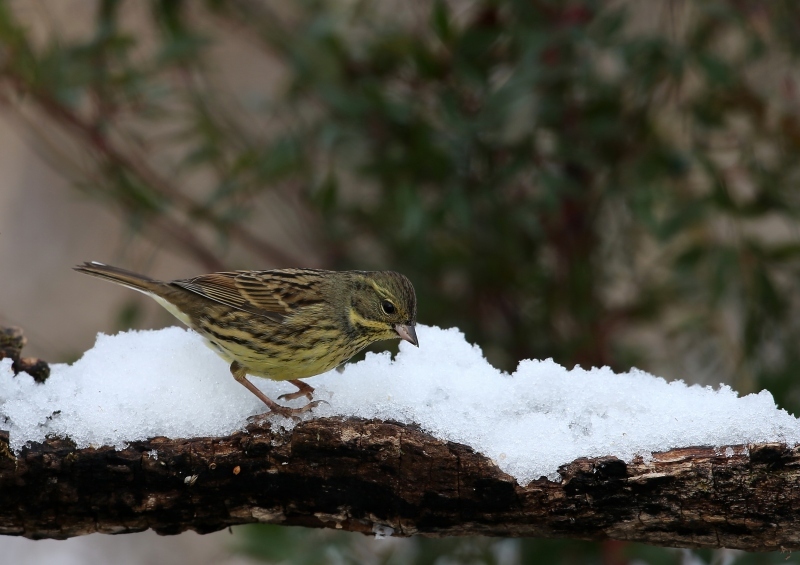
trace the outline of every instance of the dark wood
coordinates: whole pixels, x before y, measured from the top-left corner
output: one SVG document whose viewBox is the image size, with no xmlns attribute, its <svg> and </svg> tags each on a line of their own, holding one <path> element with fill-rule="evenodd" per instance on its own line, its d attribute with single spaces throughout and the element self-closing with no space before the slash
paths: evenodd
<svg viewBox="0 0 800 565">
<path fill-rule="evenodd" d="M 29 447 L 15 457 L 8 449 L 7 436 L 0 434 L 0 533 L 35 538 L 64 538 L 96 532 L 121 533 L 152 529 L 162 534 L 175 534 L 188 529 L 203 533 L 250 522 L 337 528 L 367 533 L 388 525 L 396 535 L 456 536 L 465 535 L 567 537 L 589 540 L 617 539 L 683 547 L 725 547 L 752 550 L 800 549 L 800 452 L 780 444 L 678 449 L 627 464 L 613 457 L 581 459 L 561 468 L 561 482 L 541 479 L 522 487 L 485 457 L 462 445 L 438 440 L 413 427 L 390 422 L 317 418 L 299 425 L 292 432 L 274 433 L 258 425 L 228 437 L 181 439 L 154 438 L 118 451 L 109 447 L 77 449 L 67 440 L 55 439 Z"/>
<path fill-rule="evenodd" d="M 23 371 L 28 373 L 37 383 L 44 383 L 50 374 L 50 368 L 47 362 L 36 358 L 22 357 L 22 350 L 27 343 L 27 339 L 24 334 L 21 328 L 12 326 L 10 327 L 0 326 L 0 360 L 7 358 L 12 359 L 12 370 L 14 374 L 18 374 Z"/>
</svg>

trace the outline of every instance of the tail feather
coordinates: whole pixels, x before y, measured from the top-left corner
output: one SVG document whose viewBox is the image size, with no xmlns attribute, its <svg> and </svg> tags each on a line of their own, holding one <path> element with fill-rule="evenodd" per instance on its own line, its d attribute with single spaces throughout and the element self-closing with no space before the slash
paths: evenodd
<svg viewBox="0 0 800 565">
<path fill-rule="evenodd" d="M 157 289 L 163 285 L 163 282 L 120 268 L 92 261 L 75 266 L 74 270 L 89 275 L 108 280 L 127 287 L 148 294 L 158 294 Z"/>
</svg>

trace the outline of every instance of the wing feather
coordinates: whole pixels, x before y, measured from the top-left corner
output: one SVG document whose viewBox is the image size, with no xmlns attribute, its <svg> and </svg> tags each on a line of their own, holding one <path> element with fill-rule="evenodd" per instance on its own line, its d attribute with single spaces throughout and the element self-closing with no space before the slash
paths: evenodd
<svg viewBox="0 0 800 565">
<path fill-rule="evenodd" d="M 325 272 L 311 269 L 283 269 L 285 270 L 219 272 L 182 280 L 176 280 L 171 283 L 212 300 L 239 310 L 263 316 L 277 321 L 281 321 L 299 307 L 305 306 L 322 301 L 319 288 Z"/>
</svg>

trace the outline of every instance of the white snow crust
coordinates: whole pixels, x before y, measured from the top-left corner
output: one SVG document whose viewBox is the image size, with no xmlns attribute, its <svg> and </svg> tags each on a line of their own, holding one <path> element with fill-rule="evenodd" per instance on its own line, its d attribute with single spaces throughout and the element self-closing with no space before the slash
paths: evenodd
<svg viewBox="0 0 800 565">
<path fill-rule="evenodd" d="M 417 325 L 420 348 L 403 342 L 394 360 L 388 353 L 369 355 L 362 361 L 305 381 L 316 389 L 315 398 L 326 400 L 305 418 L 340 415 L 415 423 L 437 438 L 466 444 L 487 456 L 522 485 L 543 476 L 558 481 L 558 467 L 580 457 L 613 455 L 627 461 L 659 451 L 688 446 L 718 446 L 779 441 L 794 445 L 800 443 L 800 420 L 777 407 L 769 391 L 741 397 L 727 385 L 714 388 L 667 381 L 638 370 L 618 375 L 607 368 L 569 370 L 551 361 L 524 360 L 510 376 L 489 365 L 476 345 L 469 344 L 459 330 Z M 227 365 L 192 331 L 174 327 L 155 331 L 129 331 L 112 336 L 99 334 L 95 346 L 73 365 L 53 365 L 49 381 L 39 386 L 25 373 L 13 377 L 10 360 L 0 361 L 0 429 L 10 430 L 11 447 L 16 451 L 51 434 L 73 439 L 79 447 L 106 445 L 122 448 L 129 442 L 157 436 L 173 437 L 224 436 L 244 427 L 248 417 L 265 412 L 265 405 L 232 378 Z M 271 398 L 296 390 L 291 384 L 250 377 Z M 290 429 L 295 422 L 276 416 L 274 426 Z M 301 406 L 306 399 L 292 401 L 291 406 Z"/>
</svg>

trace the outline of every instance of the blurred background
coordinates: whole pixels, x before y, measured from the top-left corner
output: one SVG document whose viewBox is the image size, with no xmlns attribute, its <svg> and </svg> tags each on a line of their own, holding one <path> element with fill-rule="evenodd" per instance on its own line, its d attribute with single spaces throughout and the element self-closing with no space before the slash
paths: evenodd
<svg viewBox="0 0 800 565">
<path fill-rule="evenodd" d="M 566 366 L 639 367 L 665 378 L 705 384 L 728 383 L 742 394 L 768 388 L 782 408 L 799 413 L 800 263 L 800 91 L 800 4 L 789 0 L 570 0 L 359 1 L 181 0 L 0 0 L 0 325 L 22 325 L 31 342 L 25 353 L 56 362 L 72 361 L 92 345 L 96 332 L 172 325 L 171 316 L 143 296 L 72 273 L 70 266 L 92 258 L 171 280 L 221 269 L 302 266 L 341 269 L 395 269 L 411 277 L 418 293 L 420 323 L 460 327 L 498 367 L 511 371 L 522 358 L 552 358 Z M 18 563 L 459 563 L 780 563 L 800 560 L 790 555 L 670 550 L 616 542 L 596 544 L 554 540 L 424 539 L 377 541 L 354 534 L 275 527 L 251 527 L 205 536 L 94 536 L 61 542 L 0 538 L 0 552 Z"/>
</svg>

